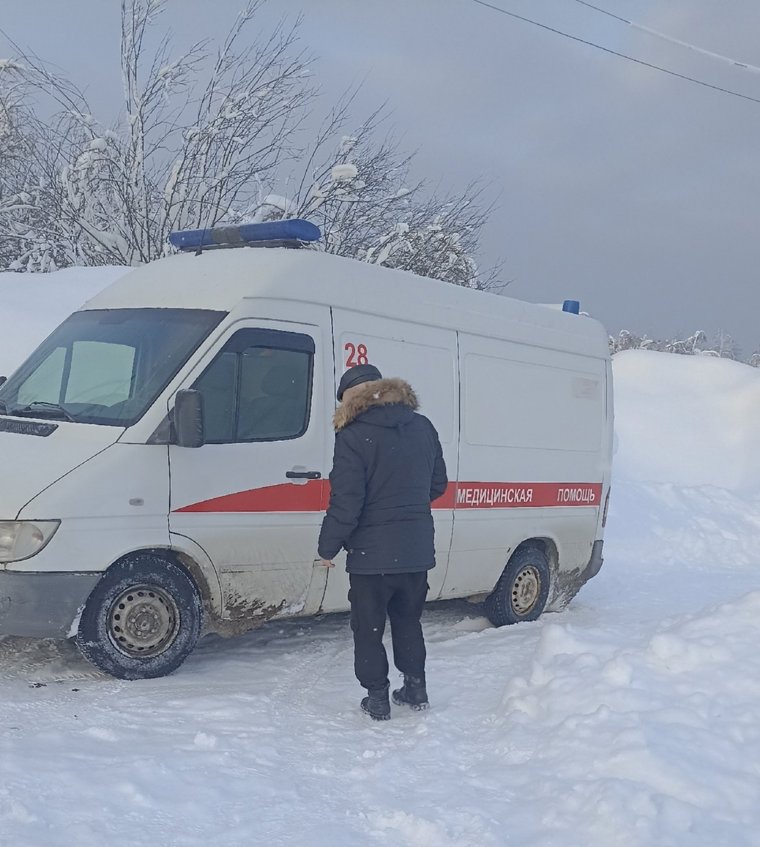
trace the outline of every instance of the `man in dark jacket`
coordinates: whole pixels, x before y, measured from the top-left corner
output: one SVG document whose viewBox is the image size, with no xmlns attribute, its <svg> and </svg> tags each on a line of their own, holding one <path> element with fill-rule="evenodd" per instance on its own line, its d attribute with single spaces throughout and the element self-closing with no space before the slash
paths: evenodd
<svg viewBox="0 0 760 847">
<path fill-rule="evenodd" d="M 438 435 L 430 420 L 416 412 L 419 403 L 411 387 L 401 379 L 384 379 L 374 365 L 358 365 L 342 375 L 337 396 L 341 404 L 334 417 L 336 434 L 329 507 L 321 528 L 318 551 L 324 565 L 331 568 L 333 558 L 345 547 L 350 584 L 351 624 L 354 637 L 356 677 L 369 694 L 361 702 L 361 708 L 377 721 L 390 718 L 388 663 L 382 640 L 387 615 L 390 621 L 395 666 L 404 674 L 404 685 L 393 693 L 394 702 L 422 710 L 428 706 L 425 678 L 425 647 L 420 620 L 428 588 L 427 571 L 435 566 L 433 519 L 430 504 L 446 491 L 447 476 Z"/>
</svg>

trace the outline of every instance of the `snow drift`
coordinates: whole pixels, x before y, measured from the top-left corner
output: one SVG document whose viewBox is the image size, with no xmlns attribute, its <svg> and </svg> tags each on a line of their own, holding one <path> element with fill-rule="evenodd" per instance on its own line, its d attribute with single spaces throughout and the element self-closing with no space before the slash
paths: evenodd
<svg viewBox="0 0 760 847">
<path fill-rule="evenodd" d="M 734 361 L 708 356 L 689 356 L 632 350 L 615 354 L 614 361 L 616 425 L 618 448 L 615 457 L 616 474 L 642 482 L 667 482 L 682 486 L 710 485 L 734 491 L 753 489 L 760 487 L 760 451 L 758 447 L 758 428 L 760 424 L 760 370 Z"/>
</svg>

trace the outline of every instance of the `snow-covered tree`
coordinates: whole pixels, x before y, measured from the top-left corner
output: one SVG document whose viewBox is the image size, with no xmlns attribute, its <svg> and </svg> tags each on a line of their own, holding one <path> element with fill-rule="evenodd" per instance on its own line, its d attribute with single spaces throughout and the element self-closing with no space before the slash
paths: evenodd
<svg viewBox="0 0 760 847">
<path fill-rule="evenodd" d="M 295 28 L 279 27 L 258 41 L 249 32 L 251 21 L 263 0 L 253 0 L 238 17 L 223 43 L 213 55 L 207 41 L 196 43 L 176 59 L 171 57 L 168 35 L 151 54 L 145 46 L 146 33 L 161 11 L 164 0 L 122 0 L 121 63 L 124 117 L 115 128 L 107 129 L 93 117 L 83 93 L 71 82 L 54 73 L 35 57 L 21 54 L 14 64 L 27 89 L 52 96 L 59 109 L 49 127 L 47 169 L 38 204 L 54 214 L 62 247 L 69 247 L 66 262 L 134 264 L 151 260 L 164 252 L 168 233 L 175 229 L 210 226 L 233 215 L 235 208 L 251 206 L 277 165 L 295 150 L 292 140 L 314 95 L 305 55 L 297 50 Z"/>
<path fill-rule="evenodd" d="M 151 50 L 148 34 L 159 18 L 165 0 L 121 0 L 122 117 L 110 128 L 94 117 L 83 92 L 75 84 L 14 45 L 18 58 L 0 65 L 0 80 L 13 78 L 13 86 L 0 87 L 0 132 L 13 132 L 14 168 L 0 158 L 0 171 L 8 175 L 0 190 L 0 264 L 18 269 L 43 270 L 70 264 L 139 264 L 164 254 L 170 231 L 239 222 L 300 216 L 320 224 L 326 251 L 426 274 L 474 288 L 496 287 L 497 268 L 481 272 L 476 262 L 480 232 L 490 213 L 478 188 L 472 185 L 460 195 L 431 197 L 409 180 L 410 160 L 389 137 L 380 138 L 381 112 L 371 115 L 356 132 L 346 134 L 351 94 L 334 108 L 309 144 L 303 129 L 316 93 L 306 54 L 297 46 L 297 27 L 281 24 L 269 34 L 255 36 L 253 20 L 264 0 L 250 0 L 217 50 L 202 40 L 175 57 L 168 34 Z M 52 97 L 54 117 L 42 121 L 35 116 L 35 105 Z"/>
<path fill-rule="evenodd" d="M 721 358 L 727 358 L 733 360 L 740 360 L 741 356 L 741 351 L 739 346 L 732 336 L 724 330 L 719 330 L 706 350 L 704 351 Z"/>
<path fill-rule="evenodd" d="M 655 340 L 644 335 L 640 336 L 623 329 L 617 336 L 609 336 L 609 349 L 611 354 L 630 349 L 645 349 L 660 352 L 666 352 L 684 355 L 696 355 L 742 361 L 741 349 L 732 336 L 723 330 L 718 331 L 711 343 L 708 343 L 708 336 L 702 329 L 683 339 Z M 744 363 L 754 367 L 760 367 L 760 349 L 758 349 Z"/>
<path fill-rule="evenodd" d="M 475 260 L 477 241 L 483 222 L 481 209 L 470 206 L 470 192 L 461 196 L 442 201 L 435 200 L 410 212 L 408 221 L 401 221 L 389 232 L 375 239 L 375 243 L 368 247 L 359 258 L 384 266 L 403 269 L 466 287 L 484 290 L 500 287 L 497 281 L 498 268 L 492 268 L 483 273 Z"/>
<path fill-rule="evenodd" d="M 253 214 L 255 220 L 288 217 L 307 218 L 320 226 L 323 234 L 324 249 L 329 252 L 357 257 L 374 235 L 393 225 L 409 213 L 414 195 L 421 189 L 419 184 L 409 185 L 410 157 L 402 154 L 392 139 L 377 140 L 382 119 L 380 112 L 373 113 L 354 133 L 345 134 L 349 108 L 354 97 L 350 95 L 343 99 L 329 114 L 310 143 L 295 171 L 297 177 L 289 176 L 280 193 L 267 196 Z"/>
<path fill-rule="evenodd" d="M 621 330 L 617 336 L 609 336 L 609 348 L 611 354 L 631 349 L 651 349 L 657 343 L 645 335 L 641 336 L 633 333 L 628 330 Z"/>
<path fill-rule="evenodd" d="M 342 134 L 349 100 L 336 107 L 318 134 L 291 198 L 268 197 L 257 211 L 256 219 L 274 219 L 284 217 L 304 217 L 321 225 L 326 251 L 478 289 L 496 289 L 499 266 L 482 271 L 476 261 L 481 231 L 493 207 L 483 203 L 482 189 L 473 183 L 460 194 L 441 197 L 426 195 L 423 184 L 410 182 L 409 174 L 412 157 L 402 153 L 393 138 L 378 136 L 383 114 L 377 112 L 352 134 Z"/>
<path fill-rule="evenodd" d="M 645 334 L 641 336 L 635 334 L 627 330 L 623 330 L 616 336 L 610 336 L 609 343 L 611 354 L 630 349 L 643 349 L 660 352 L 668 352 L 682 355 L 711 354 L 706 348 L 707 344 L 707 337 L 704 331 L 699 330 L 686 338 L 657 340 L 650 338 Z"/>
<path fill-rule="evenodd" d="M 690 336 L 684 339 L 676 339 L 662 342 L 664 351 L 684 355 L 693 355 L 704 352 L 706 347 L 707 339 L 706 332 L 699 330 Z"/>
<path fill-rule="evenodd" d="M 0 234 L 0 267 L 21 267 L 29 263 L 31 270 L 50 270 L 56 267 L 56 251 L 45 232 L 47 228 L 40 210 L 39 195 L 44 179 L 40 168 L 39 155 L 43 148 L 40 124 L 26 105 L 27 88 L 23 79 L 23 67 L 11 60 L 0 60 Z"/>
</svg>

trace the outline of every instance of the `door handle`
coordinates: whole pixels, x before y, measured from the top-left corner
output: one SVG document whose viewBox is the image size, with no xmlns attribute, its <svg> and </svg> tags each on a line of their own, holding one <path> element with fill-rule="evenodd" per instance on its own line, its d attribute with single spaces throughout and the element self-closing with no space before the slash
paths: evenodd
<svg viewBox="0 0 760 847">
<path fill-rule="evenodd" d="M 292 470 L 286 472 L 285 476 L 289 479 L 307 479 L 314 480 L 321 479 L 321 472 L 317 471 L 296 471 Z"/>
</svg>

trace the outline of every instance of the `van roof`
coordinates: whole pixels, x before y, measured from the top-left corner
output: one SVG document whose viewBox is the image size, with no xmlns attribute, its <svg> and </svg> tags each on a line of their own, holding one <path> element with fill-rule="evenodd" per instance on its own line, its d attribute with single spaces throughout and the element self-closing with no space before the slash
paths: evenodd
<svg viewBox="0 0 760 847">
<path fill-rule="evenodd" d="M 598 321 L 500 295 L 475 290 L 310 249 L 264 248 L 209 249 L 200 254 L 183 253 L 152 262 L 129 272 L 87 302 L 82 309 L 157 308 L 193 308 L 231 312 L 249 298 L 289 300 L 354 309 L 386 317 L 530 343 L 597 356 L 607 356 L 608 335 Z M 540 337 L 545 332 L 552 334 L 551 344 Z"/>
</svg>

